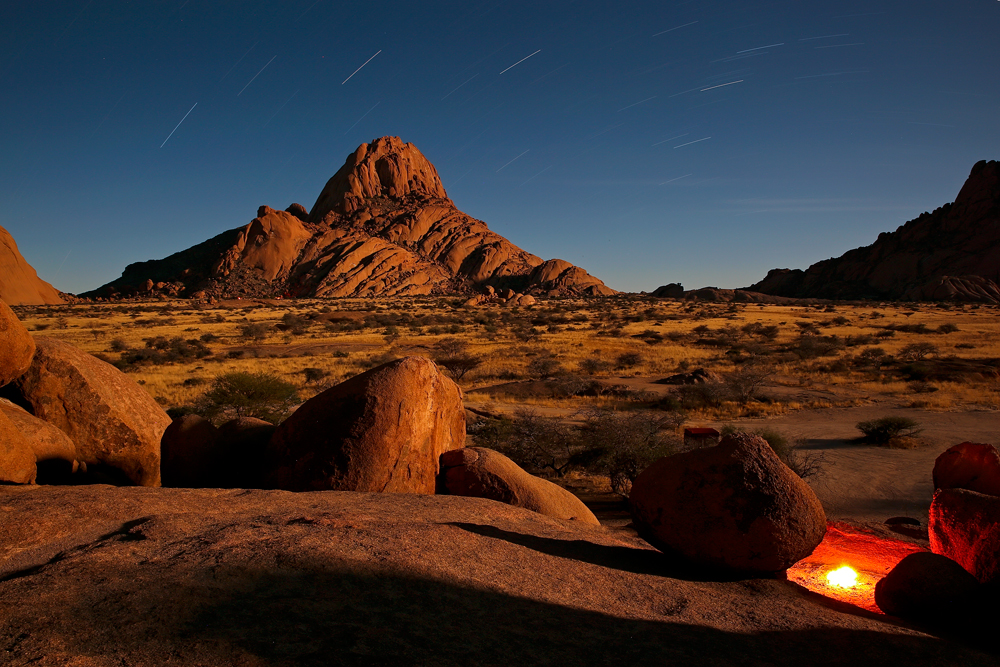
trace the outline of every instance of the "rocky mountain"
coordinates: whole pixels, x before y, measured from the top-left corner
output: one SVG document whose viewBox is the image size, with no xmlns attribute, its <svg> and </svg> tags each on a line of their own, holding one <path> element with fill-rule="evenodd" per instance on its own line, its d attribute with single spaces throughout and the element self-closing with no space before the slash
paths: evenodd
<svg viewBox="0 0 1000 667">
<path fill-rule="evenodd" d="M 490 230 L 485 223 L 459 211 L 447 195 L 437 171 L 416 147 L 395 137 L 382 137 L 369 144 L 362 144 L 327 183 L 310 211 L 295 203 L 283 211 L 261 205 L 254 220 L 244 227 L 230 230 L 167 258 L 128 265 L 120 278 L 83 296 L 106 297 L 159 293 L 176 295 L 235 296 L 351 297 L 469 293 L 489 286 L 526 293 L 550 295 L 608 295 L 616 293 L 581 268 L 559 259 L 543 261 Z"/>
<path fill-rule="evenodd" d="M 61 293 L 50 284 L 39 278 L 35 270 L 21 255 L 13 238 L 7 230 L 0 225 L 0 300 L 12 305 L 60 304 L 64 302 Z"/>
<path fill-rule="evenodd" d="M 872 245 L 851 250 L 840 257 L 819 262 L 804 270 L 776 269 L 747 290 L 788 297 L 846 299 L 927 300 L 978 301 L 1000 303 L 1000 161 L 980 161 L 974 167 L 954 202 L 908 222 L 893 232 L 882 233 Z"/>
</svg>

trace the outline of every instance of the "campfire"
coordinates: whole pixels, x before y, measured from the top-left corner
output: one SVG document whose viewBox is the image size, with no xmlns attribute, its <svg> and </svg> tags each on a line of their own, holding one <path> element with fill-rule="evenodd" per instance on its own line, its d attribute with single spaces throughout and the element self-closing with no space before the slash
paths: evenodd
<svg viewBox="0 0 1000 667">
<path fill-rule="evenodd" d="M 810 556 L 797 563 L 787 571 L 788 579 L 815 593 L 877 613 L 882 613 L 875 604 L 874 595 L 875 586 L 898 562 L 911 553 L 925 551 L 920 546 L 903 541 L 886 538 L 839 523 L 830 523 L 823 541 Z"/>
</svg>

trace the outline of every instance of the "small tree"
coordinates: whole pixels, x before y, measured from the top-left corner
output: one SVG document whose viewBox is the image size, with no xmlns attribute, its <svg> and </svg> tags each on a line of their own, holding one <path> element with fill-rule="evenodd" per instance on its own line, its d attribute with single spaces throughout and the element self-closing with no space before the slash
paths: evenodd
<svg viewBox="0 0 1000 667">
<path fill-rule="evenodd" d="M 856 427 L 864 434 L 866 441 L 876 444 L 890 444 L 893 440 L 903 437 L 913 437 L 922 431 L 917 421 L 906 417 L 896 416 L 887 416 L 857 423 Z"/>
<path fill-rule="evenodd" d="M 460 354 L 455 356 L 450 356 L 436 359 L 436 363 L 448 370 L 455 380 L 460 381 L 469 371 L 473 370 L 481 365 L 482 359 L 477 356 L 466 354 Z"/>
<path fill-rule="evenodd" d="M 675 453 L 679 447 L 678 439 L 663 430 L 666 420 L 654 414 L 642 412 L 616 412 L 608 410 L 595 410 L 587 413 L 580 435 L 584 450 L 583 458 L 593 459 L 597 469 L 608 475 L 612 490 L 622 496 L 628 496 L 633 482 L 643 470 L 658 459 Z"/>
<path fill-rule="evenodd" d="M 262 322 L 250 322 L 240 326 L 240 335 L 245 341 L 255 345 L 263 343 L 268 337 L 272 330 L 271 326 Z"/>
<path fill-rule="evenodd" d="M 909 344 L 902 348 L 898 354 L 899 358 L 908 361 L 918 361 L 937 352 L 937 347 L 930 343 L 924 342 Z"/>
<path fill-rule="evenodd" d="M 295 386 L 270 373 L 264 372 L 244 372 L 236 371 L 217 376 L 209 389 L 201 398 L 198 405 L 199 412 L 216 421 L 224 421 L 237 417 L 253 417 L 276 424 L 283 420 L 300 400 Z"/>
<path fill-rule="evenodd" d="M 745 404 L 756 397 L 760 390 L 766 383 L 773 373 L 775 369 L 758 363 L 750 363 L 727 375 L 724 379 L 724 383 L 728 392 L 737 403 Z"/>
</svg>

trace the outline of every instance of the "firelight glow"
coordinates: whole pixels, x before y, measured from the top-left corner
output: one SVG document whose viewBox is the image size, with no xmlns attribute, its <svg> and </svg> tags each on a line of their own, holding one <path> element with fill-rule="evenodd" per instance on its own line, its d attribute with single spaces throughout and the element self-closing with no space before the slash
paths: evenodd
<svg viewBox="0 0 1000 667">
<path fill-rule="evenodd" d="M 853 588 L 857 583 L 857 572 L 849 566 L 845 565 L 837 569 L 830 571 L 827 575 L 827 580 L 831 586 L 843 588 Z"/>
</svg>

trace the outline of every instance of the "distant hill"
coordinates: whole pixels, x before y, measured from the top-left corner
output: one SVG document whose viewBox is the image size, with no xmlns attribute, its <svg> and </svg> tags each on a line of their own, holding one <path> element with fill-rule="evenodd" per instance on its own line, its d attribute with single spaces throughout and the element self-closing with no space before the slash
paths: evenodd
<svg viewBox="0 0 1000 667">
<path fill-rule="evenodd" d="M 925 213 L 892 232 L 880 234 L 872 245 L 851 250 L 840 257 L 819 262 L 804 270 L 774 269 L 761 281 L 751 286 L 747 290 L 785 297 L 843 299 L 980 301 L 1000 304 L 1000 161 L 980 161 L 975 165 L 953 204 L 947 204 L 931 213 Z"/>
<path fill-rule="evenodd" d="M 229 230 L 193 247 L 162 259 L 128 265 L 120 278 L 81 296 L 108 297 L 164 293 L 172 295 L 226 297 L 351 297 L 469 293 L 490 286 L 541 295 L 610 295 L 616 292 L 578 266 L 556 259 L 544 261 L 490 230 L 485 223 L 459 211 L 447 195 L 435 168 L 416 147 L 395 137 L 383 137 L 359 147 L 327 183 L 310 211 L 295 203 L 283 211 L 261 206 L 255 219 L 245 227 Z"/>
<path fill-rule="evenodd" d="M 64 304 L 63 295 L 50 284 L 39 278 L 35 270 L 21 255 L 13 238 L 5 228 L 0 227 L 0 299 L 10 305 Z"/>
</svg>

